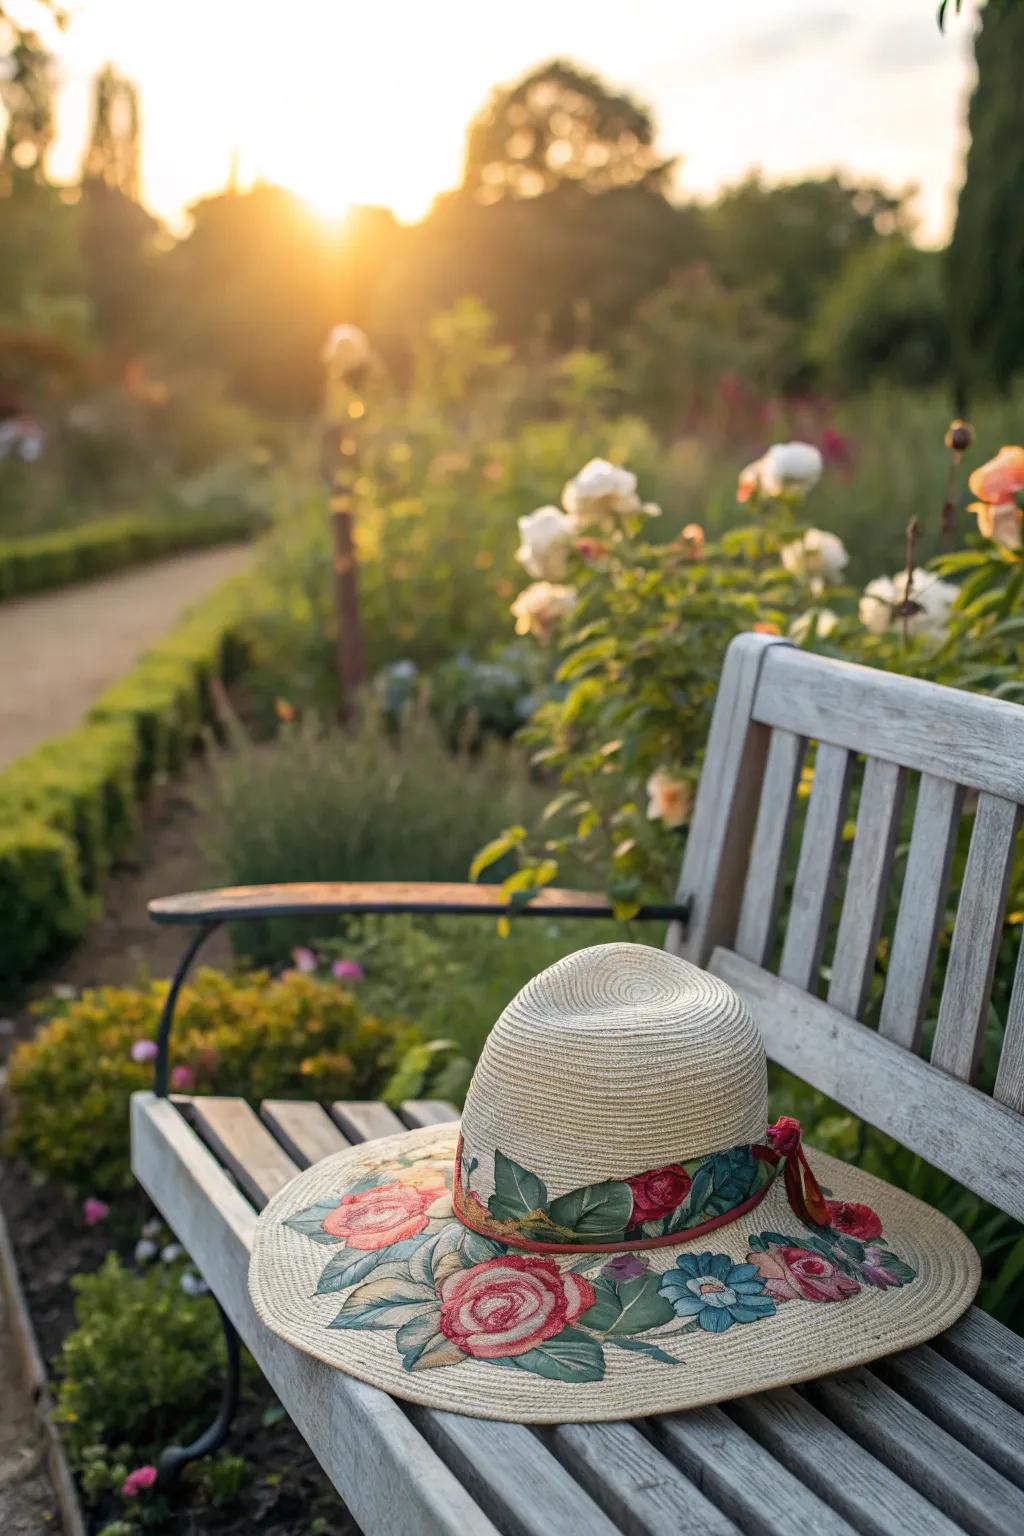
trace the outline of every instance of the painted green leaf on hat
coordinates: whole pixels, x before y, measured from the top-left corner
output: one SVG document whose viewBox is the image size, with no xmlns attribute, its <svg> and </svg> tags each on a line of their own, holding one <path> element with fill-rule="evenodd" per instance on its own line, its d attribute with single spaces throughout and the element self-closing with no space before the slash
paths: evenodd
<svg viewBox="0 0 1024 1536">
<path fill-rule="evenodd" d="M 573 1190 L 550 1202 L 546 1210 L 553 1223 L 570 1231 L 584 1241 L 619 1240 L 624 1233 L 631 1215 L 633 1202 L 629 1185 L 620 1181 L 607 1181 Z"/>
<path fill-rule="evenodd" d="M 508 1367 L 529 1371 L 549 1379 L 570 1383 L 584 1383 L 603 1379 L 605 1372 L 605 1361 L 599 1340 L 577 1328 L 568 1327 L 553 1338 L 522 1354 L 502 1358 L 493 1362 Z"/>
<path fill-rule="evenodd" d="M 304 1235 L 319 1243 L 336 1245 L 344 1239 L 323 1231 L 323 1222 L 337 1207 L 339 1201 L 335 1198 L 317 1203 L 285 1219 L 283 1225 Z"/>
<path fill-rule="evenodd" d="M 616 1282 L 604 1272 L 594 1280 L 595 1304 L 579 1319 L 583 1326 L 608 1335 L 641 1333 L 673 1320 L 675 1313 L 673 1307 L 659 1292 L 659 1275 L 646 1271 L 641 1274 Z"/>
<path fill-rule="evenodd" d="M 533 1212 L 543 1210 L 547 1205 L 548 1199 L 546 1186 L 541 1179 L 504 1155 L 500 1150 L 496 1150 L 494 1158 L 495 1191 L 488 1202 L 488 1208 L 494 1218 L 499 1221 L 523 1219 Z"/>
</svg>

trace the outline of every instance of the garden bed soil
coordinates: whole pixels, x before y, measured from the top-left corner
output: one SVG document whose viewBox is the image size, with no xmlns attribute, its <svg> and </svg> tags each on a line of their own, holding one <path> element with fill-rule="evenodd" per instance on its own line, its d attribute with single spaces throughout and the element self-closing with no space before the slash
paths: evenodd
<svg viewBox="0 0 1024 1536">
<path fill-rule="evenodd" d="M 156 1529 L 188 1531 L 193 1536 L 296 1536 L 359 1536 L 358 1529 L 286 1414 L 267 1424 L 264 1417 L 278 1406 L 275 1396 L 257 1371 L 245 1372 L 242 1400 L 226 1450 L 246 1459 L 249 1475 L 239 1494 L 219 1508 L 192 1506 L 185 1495 L 169 1524 Z M 0 1169 L 0 1207 L 5 1212 L 30 1316 L 49 1372 L 65 1335 L 74 1325 L 73 1275 L 98 1269 L 110 1247 L 111 1233 L 104 1227 L 85 1228 L 79 1204 L 51 1184 L 39 1181 L 26 1167 L 6 1162 Z M 44 1476 L 32 1494 L 41 1509 L 37 1524 L 2 1523 L 3 1536 L 55 1530 L 49 1486 Z M 90 1534 L 123 1515 L 123 1505 L 113 1500 L 87 1514 Z M 211 1372 L 210 1419 L 217 1410 L 219 1390 L 215 1372 Z M 146 1217 L 145 1205 L 140 1197 L 134 1231 Z M 4 1447 L 4 1420 L 0 1415 L 0 1454 Z M 5 1509 L 0 1485 L 0 1513 Z"/>
</svg>

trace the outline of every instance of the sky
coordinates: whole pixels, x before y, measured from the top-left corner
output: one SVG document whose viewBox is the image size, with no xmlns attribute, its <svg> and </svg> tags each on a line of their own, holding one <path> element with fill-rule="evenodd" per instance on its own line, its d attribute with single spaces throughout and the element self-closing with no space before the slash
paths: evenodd
<svg viewBox="0 0 1024 1536">
<path fill-rule="evenodd" d="M 260 178 L 287 185 L 328 215 L 341 215 L 352 202 L 386 205 L 407 221 L 423 216 L 435 195 L 459 181 L 465 125 L 496 83 L 510 80 L 545 59 L 565 55 L 653 106 L 663 151 L 681 156 L 677 193 L 702 198 L 759 166 L 770 181 L 840 169 L 894 187 L 918 185 L 919 239 L 930 244 L 945 238 L 962 169 L 965 105 L 972 82 L 972 2 L 938 34 L 935 0 L 601 0 L 516 0 L 514 5 L 471 0 L 166 0 L 65 0 L 72 22 L 54 43 L 61 84 L 59 136 L 49 165 L 57 178 L 74 177 L 87 127 L 89 78 L 108 59 L 138 83 L 143 107 L 143 200 L 177 228 L 190 201 L 225 185 L 235 164 L 241 186 Z M 14 10 L 31 13 L 33 0 L 15 0 Z"/>
</svg>

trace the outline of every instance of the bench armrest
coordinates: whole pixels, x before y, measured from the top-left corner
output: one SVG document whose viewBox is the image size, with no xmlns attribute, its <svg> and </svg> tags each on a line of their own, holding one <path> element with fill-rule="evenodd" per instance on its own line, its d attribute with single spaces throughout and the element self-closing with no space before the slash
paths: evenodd
<svg viewBox="0 0 1024 1536">
<path fill-rule="evenodd" d="M 528 904 L 510 904 L 500 887 L 492 885 L 394 882 L 350 883 L 322 882 L 231 887 L 154 899 L 147 906 L 152 920 L 165 924 L 217 923 L 243 919 L 335 914 L 512 915 L 518 916 L 612 917 L 614 908 L 605 896 L 597 892 L 544 888 Z M 678 904 L 645 905 L 635 914 L 638 920 L 681 920 L 686 914 Z"/>
</svg>

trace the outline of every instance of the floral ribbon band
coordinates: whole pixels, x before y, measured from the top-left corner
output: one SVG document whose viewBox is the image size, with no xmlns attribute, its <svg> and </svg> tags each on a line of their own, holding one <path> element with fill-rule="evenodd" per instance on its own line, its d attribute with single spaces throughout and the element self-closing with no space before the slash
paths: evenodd
<svg viewBox="0 0 1024 1536">
<path fill-rule="evenodd" d="M 482 1236 L 528 1252 L 563 1253 L 637 1250 L 680 1244 L 733 1221 L 759 1205 L 781 1170 L 791 1208 L 810 1227 L 829 1225 L 829 1210 L 804 1153 L 799 1121 L 785 1115 L 767 1130 L 765 1142 L 739 1145 L 704 1157 L 663 1166 L 626 1178 L 582 1186 L 550 1200 L 544 1180 L 496 1149 L 494 1156 L 494 1193 L 484 1202 L 470 1187 L 479 1161 L 465 1154 L 461 1136 L 457 1148 L 452 1191 L 453 1212 L 463 1225 Z"/>
</svg>

